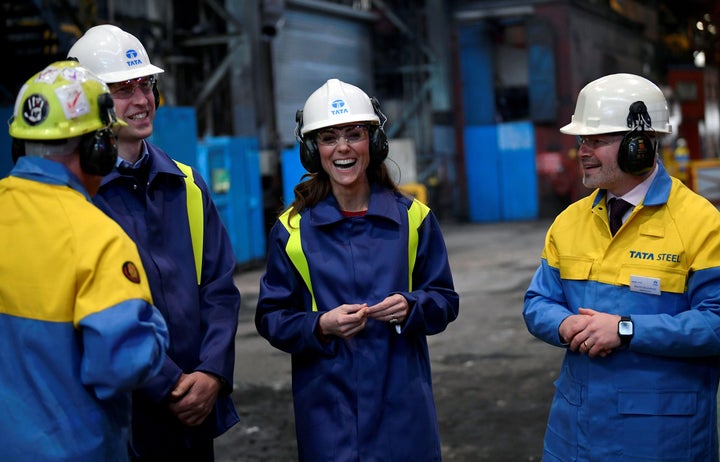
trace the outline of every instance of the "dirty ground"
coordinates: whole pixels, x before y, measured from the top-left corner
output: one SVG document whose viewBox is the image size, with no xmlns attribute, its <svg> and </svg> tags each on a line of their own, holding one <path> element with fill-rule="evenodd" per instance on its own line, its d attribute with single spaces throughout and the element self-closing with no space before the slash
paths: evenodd
<svg viewBox="0 0 720 462">
<path fill-rule="evenodd" d="M 445 332 L 429 338 L 434 384 L 444 461 L 473 462 L 485 461 L 504 462 L 540 461 L 544 427 L 563 351 L 534 339 L 526 330 L 521 313 L 524 292 L 538 263 L 549 220 L 492 224 L 442 224 L 456 287 L 460 295 L 460 316 Z M 255 332 L 253 319 L 262 267 L 237 272 L 236 282 L 243 296 L 237 341 L 234 400 L 242 421 L 216 440 L 216 462 L 292 462 L 297 460 L 290 383 L 290 356 L 274 349 Z"/>
</svg>

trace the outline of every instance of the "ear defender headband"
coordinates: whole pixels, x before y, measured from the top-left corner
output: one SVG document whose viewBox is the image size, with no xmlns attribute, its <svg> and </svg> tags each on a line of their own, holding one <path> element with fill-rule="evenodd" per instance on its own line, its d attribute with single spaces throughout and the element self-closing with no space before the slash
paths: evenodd
<svg viewBox="0 0 720 462">
<path fill-rule="evenodd" d="M 368 125 L 370 144 L 369 142 L 370 163 L 370 167 L 380 165 L 387 157 L 389 149 L 388 140 L 384 130 L 384 126 L 387 121 L 385 114 L 380 110 L 379 101 L 374 96 L 370 100 L 375 113 L 379 119 L 379 125 Z M 321 166 L 319 150 L 313 133 L 309 133 L 304 136 L 301 133 L 303 122 L 303 110 L 299 109 L 296 113 L 296 119 L 295 136 L 300 146 L 300 159 L 303 166 L 309 173 L 316 173 L 321 170 Z"/>
<path fill-rule="evenodd" d="M 646 132 L 647 129 L 651 134 L 653 132 L 651 119 L 644 101 L 638 101 L 631 104 L 627 118 L 627 126 L 632 129 L 626 133 L 620 145 L 618 153 L 618 164 L 621 170 L 632 175 L 641 176 L 649 172 L 653 167 L 656 155 L 656 144 Z"/>
</svg>

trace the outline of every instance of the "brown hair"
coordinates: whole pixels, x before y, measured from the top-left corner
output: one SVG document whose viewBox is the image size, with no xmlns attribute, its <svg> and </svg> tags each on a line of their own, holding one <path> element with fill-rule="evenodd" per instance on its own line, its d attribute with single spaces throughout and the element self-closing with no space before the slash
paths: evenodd
<svg viewBox="0 0 720 462">
<path fill-rule="evenodd" d="M 299 213 L 305 208 L 314 206 L 332 193 L 332 189 L 329 175 L 322 169 L 316 173 L 307 173 L 303 175 L 300 182 L 294 187 L 294 200 L 291 205 L 292 209 L 289 218 Z M 393 191 L 398 191 L 397 185 L 390 175 L 387 167 L 384 162 L 374 165 L 370 165 L 366 171 L 370 185 L 377 184 Z"/>
</svg>

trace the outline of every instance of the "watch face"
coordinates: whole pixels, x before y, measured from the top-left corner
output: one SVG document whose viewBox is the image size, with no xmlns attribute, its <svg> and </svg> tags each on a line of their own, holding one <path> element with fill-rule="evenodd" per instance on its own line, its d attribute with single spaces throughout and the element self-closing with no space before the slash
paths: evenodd
<svg viewBox="0 0 720 462">
<path fill-rule="evenodd" d="M 620 335 L 625 335 L 623 336 L 633 335 L 633 323 L 630 321 L 620 321 L 618 327 L 619 336 Z"/>
</svg>

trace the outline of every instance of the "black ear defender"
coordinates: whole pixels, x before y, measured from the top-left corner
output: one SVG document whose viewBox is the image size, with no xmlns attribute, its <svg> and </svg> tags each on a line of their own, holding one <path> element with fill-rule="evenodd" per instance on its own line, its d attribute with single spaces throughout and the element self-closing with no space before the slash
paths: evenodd
<svg viewBox="0 0 720 462">
<path fill-rule="evenodd" d="M 155 108 L 156 110 L 160 105 L 161 100 L 160 98 L 160 94 L 157 86 L 157 82 L 156 80 L 153 84 L 152 89 L 152 93 L 154 98 Z"/>
<path fill-rule="evenodd" d="M 85 173 L 93 175 L 104 176 L 111 172 L 116 163 L 117 157 L 117 147 L 115 135 L 111 129 L 107 128 L 103 128 L 94 132 L 83 135 L 80 142 L 80 164 L 81 168 Z"/>
<path fill-rule="evenodd" d="M 648 133 L 653 134 L 650 116 L 644 101 L 637 101 L 630 105 L 629 112 L 627 118 L 627 126 L 632 129 L 624 135 L 619 148 L 618 155 L 618 165 L 621 170 L 632 175 L 639 176 L 644 175 L 650 171 L 654 165 L 656 154 L 656 144 Z"/>
<path fill-rule="evenodd" d="M 16 164 L 19 158 L 25 155 L 25 148 L 24 141 L 12 137 L 11 153 L 13 164 Z"/>
<path fill-rule="evenodd" d="M 296 110 L 296 118 L 295 137 L 300 146 L 300 158 L 302 166 L 310 173 L 317 173 L 321 168 L 319 150 L 316 142 L 314 136 L 302 136 L 301 131 L 303 124 L 303 109 Z"/>
<path fill-rule="evenodd" d="M 103 93 L 98 96 L 98 108 L 101 120 L 105 127 L 82 136 L 79 147 L 80 157 L 80 165 L 83 171 L 88 174 L 103 176 L 111 172 L 117 161 L 117 142 L 116 137 L 110 125 L 116 121 L 116 117 L 114 113 L 114 103 L 111 95 L 107 93 Z"/>
<path fill-rule="evenodd" d="M 116 136 L 110 128 L 104 128 L 82 135 L 79 145 L 80 161 L 81 168 L 85 173 L 102 176 L 107 175 L 112 170 L 116 163 L 117 157 L 117 153 Z M 25 155 L 25 140 L 13 138 L 11 152 L 13 163 L 17 163 L 18 159 Z"/>
<path fill-rule="evenodd" d="M 13 164 L 16 164 L 19 158 L 25 155 L 25 149 L 24 140 L 17 139 L 15 138 L 11 138 L 11 156 Z M 14 114 L 8 121 L 8 127 L 12 124 L 14 120 Z"/>
<path fill-rule="evenodd" d="M 370 145 L 371 165 L 378 165 L 383 162 L 387 157 L 389 150 L 388 140 L 384 128 L 387 118 L 380 108 L 379 102 L 376 97 L 372 97 L 371 102 L 375 113 L 379 118 L 379 126 L 371 125 L 369 129 L 370 131 Z"/>
<path fill-rule="evenodd" d="M 384 128 L 387 118 L 380 108 L 378 99 L 372 96 L 371 101 L 374 113 L 378 116 L 380 122 L 378 126 L 370 124 L 368 128 L 370 141 L 369 145 L 370 161 L 371 166 L 375 166 L 381 164 L 387 157 L 389 150 L 389 143 Z M 320 156 L 318 146 L 313 136 L 303 136 L 301 132 L 303 125 L 303 109 L 296 110 L 296 119 L 295 136 L 300 146 L 300 159 L 303 166 L 309 173 L 316 173 L 320 171 L 321 167 Z"/>
</svg>

